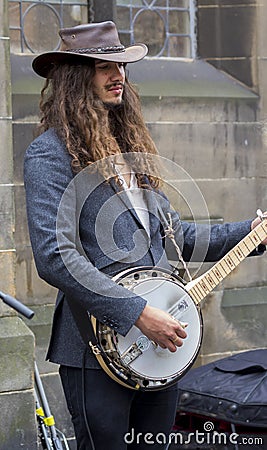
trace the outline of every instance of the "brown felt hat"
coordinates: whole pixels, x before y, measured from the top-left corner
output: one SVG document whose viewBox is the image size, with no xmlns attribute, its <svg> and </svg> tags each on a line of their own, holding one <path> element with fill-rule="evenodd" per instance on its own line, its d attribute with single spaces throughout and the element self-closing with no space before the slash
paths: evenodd
<svg viewBox="0 0 267 450">
<path fill-rule="evenodd" d="M 49 78 L 49 72 L 55 65 L 68 64 L 84 64 L 90 58 L 105 60 L 115 62 L 129 63 L 138 61 L 145 57 L 148 50 L 146 45 L 140 43 L 125 47 L 121 44 L 115 24 L 111 21 L 86 24 L 68 28 L 61 29 L 59 33 L 61 40 L 61 45 L 59 50 L 45 53 L 38 56 L 33 60 L 32 66 L 34 71 L 39 75 L 45 78 Z"/>
</svg>

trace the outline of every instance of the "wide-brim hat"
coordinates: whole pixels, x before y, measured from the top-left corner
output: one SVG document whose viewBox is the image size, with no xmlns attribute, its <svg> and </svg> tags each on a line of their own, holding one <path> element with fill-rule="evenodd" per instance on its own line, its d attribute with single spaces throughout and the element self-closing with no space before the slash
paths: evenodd
<svg viewBox="0 0 267 450">
<path fill-rule="evenodd" d="M 49 73 L 55 65 L 68 64 L 83 64 L 88 62 L 88 58 L 91 58 L 115 62 L 130 63 L 138 61 L 146 56 L 148 49 L 145 44 L 137 43 L 126 47 L 121 44 L 115 24 L 111 20 L 106 22 L 94 23 L 80 25 L 70 28 L 65 28 L 58 31 L 61 39 L 61 45 L 59 50 L 41 54 L 34 59 L 32 65 L 34 71 L 39 75 L 45 78 L 49 78 Z"/>
</svg>

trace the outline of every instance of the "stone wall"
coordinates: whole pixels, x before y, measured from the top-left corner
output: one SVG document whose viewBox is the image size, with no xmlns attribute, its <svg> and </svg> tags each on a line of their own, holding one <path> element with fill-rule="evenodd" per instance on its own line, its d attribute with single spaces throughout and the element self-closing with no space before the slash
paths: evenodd
<svg viewBox="0 0 267 450">
<path fill-rule="evenodd" d="M 1 302 L 0 307 L 0 407 L 1 414 L 0 425 L 0 444 L 1 450 L 15 450 L 22 447 L 32 450 L 37 449 L 37 438 L 35 418 L 35 404 L 33 392 L 33 376 L 34 336 L 29 329 L 10 307 Z M 14 238 L 15 219 L 14 210 L 13 156 L 12 141 L 12 118 L 11 95 L 9 36 L 7 10 L 7 1 L 0 0 L 0 58 L 1 62 L 0 69 L 0 133 L 1 137 L 0 156 L 1 163 L 0 168 L 0 272 L 0 290 L 11 295 L 16 295 L 15 267 L 16 253 Z"/>
</svg>

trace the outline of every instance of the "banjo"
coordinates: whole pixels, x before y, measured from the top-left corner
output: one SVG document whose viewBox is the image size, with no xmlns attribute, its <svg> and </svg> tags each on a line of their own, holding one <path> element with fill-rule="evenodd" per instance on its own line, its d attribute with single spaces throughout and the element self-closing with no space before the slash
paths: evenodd
<svg viewBox="0 0 267 450">
<path fill-rule="evenodd" d="M 90 341 L 89 344 L 101 366 L 110 377 L 127 388 L 151 391 L 163 389 L 173 384 L 187 372 L 194 362 L 200 350 L 203 332 L 203 325 L 200 307 L 202 300 L 256 248 L 267 237 L 267 220 L 263 220 L 256 227 L 206 273 L 184 285 L 175 273 L 164 269 L 148 267 L 139 267 L 125 270 L 114 277 L 114 281 L 146 299 L 149 304 L 165 311 L 181 322 L 187 322 L 187 336 L 183 342 L 183 346 L 178 348 L 173 354 L 167 349 L 163 349 L 146 337 L 136 326 L 132 327 L 124 338 L 108 326 L 99 322 L 95 317 L 91 316 L 91 320 L 97 344 Z"/>
</svg>

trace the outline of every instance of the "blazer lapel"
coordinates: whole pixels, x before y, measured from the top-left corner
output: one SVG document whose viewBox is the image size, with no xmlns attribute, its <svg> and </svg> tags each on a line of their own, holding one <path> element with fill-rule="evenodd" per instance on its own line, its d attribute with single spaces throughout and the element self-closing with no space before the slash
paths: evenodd
<svg viewBox="0 0 267 450">
<path fill-rule="evenodd" d="M 160 216 L 158 206 L 158 198 L 156 197 L 160 194 L 158 194 L 152 189 L 145 189 L 143 190 L 144 194 L 144 198 L 147 205 L 148 213 L 149 211 L 150 229 L 150 237 L 152 237 L 158 229 L 160 220 Z"/>
<path fill-rule="evenodd" d="M 158 205 L 159 204 L 158 199 L 158 194 L 152 189 L 142 189 L 143 193 L 144 200 L 147 207 L 149 213 L 150 229 L 150 239 L 158 229 L 161 218 Z M 116 193 L 121 202 L 123 203 L 141 227 L 144 228 L 142 223 L 133 206 L 130 201 L 126 191 L 119 187 L 113 178 L 109 181 L 112 188 Z"/>
<path fill-rule="evenodd" d="M 112 188 L 117 195 L 118 198 L 124 205 L 138 222 L 142 227 L 142 223 L 141 223 L 139 218 L 130 201 L 126 191 L 118 186 L 113 177 L 110 181 L 109 181 Z"/>
</svg>

